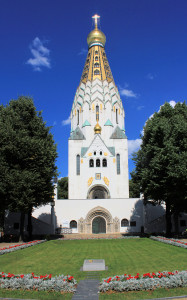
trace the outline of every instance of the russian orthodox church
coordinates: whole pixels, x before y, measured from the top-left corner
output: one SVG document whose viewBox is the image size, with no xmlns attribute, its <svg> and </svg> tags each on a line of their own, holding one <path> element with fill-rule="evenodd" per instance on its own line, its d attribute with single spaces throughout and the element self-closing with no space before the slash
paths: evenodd
<svg viewBox="0 0 187 300">
<path fill-rule="evenodd" d="M 165 211 L 162 206 L 153 207 L 149 205 L 145 207 L 141 198 L 129 198 L 128 159 L 128 151 L 127 138 L 125 132 L 125 113 L 118 89 L 115 84 L 105 51 L 105 46 L 106 38 L 104 34 L 98 27 L 98 22 L 99 16 L 95 15 L 93 18 L 95 22 L 95 27 L 87 36 L 88 52 L 80 83 L 77 89 L 74 99 L 71 112 L 71 130 L 68 144 L 69 148 L 68 157 L 69 194 L 68 199 L 57 199 L 57 185 L 55 185 L 55 195 L 54 200 L 51 204 L 37 208 L 33 213 L 33 217 L 52 227 L 40 226 L 40 233 L 79 233 L 83 234 L 99 233 L 160 232 L 164 231 Z"/>
<path fill-rule="evenodd" d="M 73 103 L 71 113 L 71 132 L 69 140 L 69 170 L 68 174 L 69 178 L 69 199 L 92 199 L 129 198 L 128 163 L 128 153 L 127 138 L 125 133 L 124 122 L 125 114 L 122 102 L 117 88 L 115 84 L 105 51 L 105 46 L 106 38 L 103 32 L 99 30 L 97 24 L 98 16 L 94 15 L 95 27 L 89 34 L 87 38 L 88 48 L 88 52 L 80 83 L 77 89 Z"/>
</svg>

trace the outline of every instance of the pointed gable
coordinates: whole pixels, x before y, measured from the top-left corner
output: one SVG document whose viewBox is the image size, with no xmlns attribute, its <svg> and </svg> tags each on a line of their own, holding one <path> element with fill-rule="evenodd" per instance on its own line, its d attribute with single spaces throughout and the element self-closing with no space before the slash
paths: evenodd
<svg viewBox="0 0 187 300">
<path fill-rule="evenodd" d="M 114 130 L 110 138 L 111 139 L 127 139 L 127 138 L 123 130 L 120 129 L 118 125 Z"/>
<path fill-rule="evenodd" d="M 69 139 L 70 140 L 85 140 L 85 138 L 82 132 L 78 126 L 75 130 L 76 131 L 73 131 Z"/>
<path fill-rule="evenodd" d="M 115 156 L 115 147 L 107 147 L 103 140 L 101 138 L 99 134 L 97 134 L 94 138 L 92 142 L 88 148 L 83 150 L 84 156 L 91 156 L 88 154 L 92 153 L 92 155 L 94 151 L 101 151 L 101 150 L 105 153 L 106 153 L 110 156 Z"/>
</svg>

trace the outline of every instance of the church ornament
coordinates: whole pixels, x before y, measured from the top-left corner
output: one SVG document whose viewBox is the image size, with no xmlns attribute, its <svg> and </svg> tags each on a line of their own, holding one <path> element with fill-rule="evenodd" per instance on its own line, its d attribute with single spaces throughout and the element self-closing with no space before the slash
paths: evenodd
<svg viewBox="0 0 187 300">
<path fill-rule="evenodd" d="M 93 177 L 90 177 L 88 180 L 88 186 L 90 186 L 91 185 L 93 181 Z"/>
<path fill-rule="evenodd" d="M 103 179 L 106 185 L 109 186 L 109 179 L 108 178 L 104 176 Z"/>
<path fill-rule="evenodd" d="M 108 153 L 106 152 L 103 153 L 105 154 L 103 155 L 108 156 Z"/>
</svg>

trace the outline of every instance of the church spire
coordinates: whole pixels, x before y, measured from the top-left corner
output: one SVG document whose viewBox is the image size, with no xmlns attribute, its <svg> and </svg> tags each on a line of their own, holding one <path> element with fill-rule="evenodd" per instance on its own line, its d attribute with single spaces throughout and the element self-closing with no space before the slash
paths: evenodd
<svg viewBox="0 0 187 300">
<path fill-rule="evenodd" d="M 104 46 L 105 48 L 106 39 L 105 35 L 102 31 L 98 29 L 98 20 L 101 18 L 97 14 L 92 17 L 94 19 L 95 27 L 88 35 L 87 39 L 88 47 L 88 53 L 81 79 L 81 82 L 85 83 L 88 81 L 92 81 L 97 78 L 103 81 L 107 80 L 109 84 L 110 82 L 114 81 L 113 78 L 108 61 L 106 56 Z"/>
</svg>

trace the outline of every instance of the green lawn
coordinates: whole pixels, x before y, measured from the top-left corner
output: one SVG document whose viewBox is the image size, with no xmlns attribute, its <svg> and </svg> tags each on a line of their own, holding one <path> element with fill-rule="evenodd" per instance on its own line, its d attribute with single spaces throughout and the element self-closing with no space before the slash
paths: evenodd
<svg viewBox="0 0 187 300">
<path fill-rule="evenodd" d="M 183 270 L 187 269 L 186 249 L 180 248 L 144 238 L 127 240 L 123 239 L 105 240 L 91 240 L 51 241 L 22 250 L 0 256 L 0 261 L 1 271 L 19 274 L 24 273 L 24 274 L 33 272 L 37 275 L 43 275 L 48 274 L 57 275 L 61 274 L 68 275 L 66 274 L 73 275 L 77 280 L 84 279 L 86 273 L 80 271 L 80 268 L 83 264 L 84 259 L 105 259 L 106 264 L 108 267 L 108 271 L 100 272 L 100 279 L 105 277 L 127 273 L 133 275 L 138 272 L 142 274 L 147 272 Z M 105 299 L 105 296 L 101 296 L 101 299 Z M 113 299 L 106 296 L 106 299 Z"/>
</svg>

